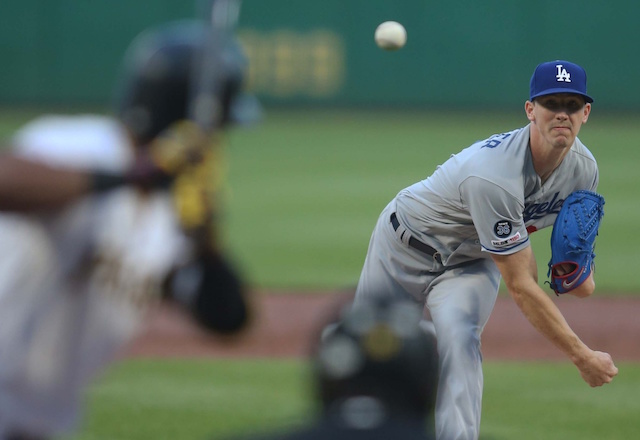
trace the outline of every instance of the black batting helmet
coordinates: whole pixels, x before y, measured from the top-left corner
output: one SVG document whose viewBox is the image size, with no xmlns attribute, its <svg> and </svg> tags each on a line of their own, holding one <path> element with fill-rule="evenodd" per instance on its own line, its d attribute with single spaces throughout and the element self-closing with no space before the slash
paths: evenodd
<svg viewBox="0 0 640 440">
<path fill-rule="evenodd" d="M 407 415 L 424 416 L 434 411 L 438 378 L 438 360 L 435 335 L 431 330 L 421 325 L 422 311 L 415 303 L 375 297 L 369 302 L 362 302 L 345 310 L 337 321 L 325 327 L 314 357 L 314 369 L 321 401 L 325 410 L 329 410 L 336 404 L 357 396 L 371 397 L 383 403 L 388 411 Z"/>
<path fill-rule="evenodd" d="M 253 98 L 243 92 L 243 83 L 247 62 L 241 47 L 235 38 L 227 32 L 215 29 L 203 20 L 184 20 L 167 24 L 143 32 L 133 40 L 126 53 L 119 86 L 116 92 L 115 112 L 132 134 L 137 145 L 145 145 L 170 125 L 178 120 L 190 119 L 200 124 L 204 130 L 212 130 L 233 122 L 246 122 L 255 119 L 260 107 Z"/>
</svg>

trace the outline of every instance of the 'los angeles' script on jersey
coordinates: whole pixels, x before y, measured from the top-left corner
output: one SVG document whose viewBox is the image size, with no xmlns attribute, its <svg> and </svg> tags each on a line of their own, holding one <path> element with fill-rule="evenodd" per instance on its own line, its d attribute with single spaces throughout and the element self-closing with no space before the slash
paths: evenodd
<svg viewBox="0 0 640 440">
<path fill-rule="evenodd" d="M 556 192 L 551 200 L 540 203 L 525 204 L 525 208 L 523 213 L 523 217 L 525 224 L 530 220 L 534 220 L 542 218 L 548 215 L 554 214 L 558 214 L 562 206 L 564 199 L 558 199 L 559 193 L 560 192 Z"/>
</svg>

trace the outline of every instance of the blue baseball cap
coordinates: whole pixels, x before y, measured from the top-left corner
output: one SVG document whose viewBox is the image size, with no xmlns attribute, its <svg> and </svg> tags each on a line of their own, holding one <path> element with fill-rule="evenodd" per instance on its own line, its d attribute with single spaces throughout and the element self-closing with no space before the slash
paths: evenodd
<svg viewBox="0 0 640 440">
<path fill-rule="evenodd" d="M 536 97 L 559 93 L 571 93 L 581 95 L 590 104 L 593 100 L 587 93 L 587 79 L 585 70 L 579 65 L 563 60 L 557 60 L 539 64 L 534 71 L 530 83 L 530 100 L 533 101 Z"/>
</svg>

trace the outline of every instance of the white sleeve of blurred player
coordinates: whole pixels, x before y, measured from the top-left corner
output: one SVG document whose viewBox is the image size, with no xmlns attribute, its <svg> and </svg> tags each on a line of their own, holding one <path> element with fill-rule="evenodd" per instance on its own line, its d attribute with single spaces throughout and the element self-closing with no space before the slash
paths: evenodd
<svg viewBox="0 0 640 440">
<path fill-rule="evenodd" d="M 133 153 L 123 127 L 115 120 L 109 117 L 100 115 L 85 114 L 73 116 L 59 115 L 48 115 L 37 118 L 20 128 L 13 137 L 12 142 L 15 153 L 23 157 L 41 161 L 51 166 L 57 166 L 76 169 L 96 169 L 115 172 L 123 170 L 132 163 Z"/>
<path fill-rule="evenodd" d="M 161 192 L 142 194 L 135 189 L 126 187 L 112 192 L 87 197 L 52 215 L 0 214 L 0 248 L 6 253 L 0 260 L 0 408 L 0 430 L 21 429 L 36 435 L 50 436 L 65 432 L 77 423 L 83 386 L 101 370 L 136 333 L 148 305 L 158 296 L 161 283 L 172 268 L 189 253 L 189 245 L 179 228 L 169 195 Z M 27 125 L 15 138 L 15 145 L 21 155 L 53 165 L 85 169 L 98 167 L 114 171 L 123 169 L 131 159 L 131 148 L 116 121 L 99 116 L 64 117 L 50 116 Z"/>
</svg>

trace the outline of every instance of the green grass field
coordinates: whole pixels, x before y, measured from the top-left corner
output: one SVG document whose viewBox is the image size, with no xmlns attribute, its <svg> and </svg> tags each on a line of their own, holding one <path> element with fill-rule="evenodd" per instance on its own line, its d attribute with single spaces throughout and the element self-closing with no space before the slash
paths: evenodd
<svg viewBox="0 0 640 440">
<path fill-rule="evenodd" d="M 291 360 L 265 360 L 247 361 L 213 360 L 171 361 L 136 360 L 117 365 L 91 390 L 89 413 L 82 432 L 71 440 L 149 440 L 174 440 L 219 439 L 242 433 L 259 432 L 297 426 L 311 419 L 317 409 L 314 402 L 306 362 Z M 614 383 L 602 388 L 592 389 L 583 383 L 572 364 L 549 363 L 502 363 L 488 362 L 485 366 L 485 390 L 481 436 L 482 440 L 627 440 L 636 438 L 640 429 L 640 421 L 637 416 L 640 411 L 640 369 L 634 364 L 619 364 L 621 373 Z"/>
<path fill-rule="evenodd" d="M 229 161 L 228 182 L 224 197 L 226 244 L 256 287 L 302 291 L 349 288 L 355 286 L 373 226 L 380 211 L 399 189 L 427 176 L 445 158 L 476 140 L 523 125 L 527 122 L 519 108 L 514 114 L 403 112 L 298 111 L 294 112 L 270 111 L 261 126 L 231 132 L 227 153 Z M 201 439 L 296 424 L 308 419 L 314 413 L 304 362 L 287 360 L 241 361 L 219 360 L 150 361 L 130 360 L 115 366 L 90 389 L 88 418 L 76 440 Z M 485 395 L 482 428 L 482 440 L 541 439 L 635 439 L 640 428 L 636 414 L 640 411 L 640 365 L 634 364 L 619 365 L 621 373 L 612 385 L 594 390 L 584 384 L 572 364 L 538 363 L 514 364 L 488 362 L 486 366 Z M 633 231 L 640 216 L 640 204 L 636 202 L 640 178 L 636 170 L 640 153 L 635 143 L 640 133 L 634 118 L 599 114 L 595 110 L 580 136 L 598 159 L 601 172 L 600 191 L 606 199 L 604 222 L 596 245 L 599 294 L 631 295 L 640 291 L 639 280 L 634 276 L 640 239 Z M 0 137 L 7 138 L 17 125 L 34 114 L 30 111 L 0 111 Z M 537 232 L 532 238 L 544 282 L 549 254 L 549 231 Z"/>
</svg>

